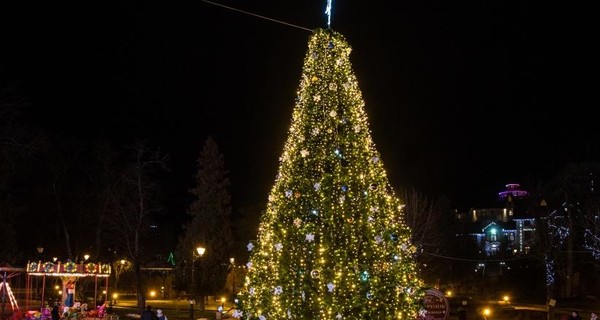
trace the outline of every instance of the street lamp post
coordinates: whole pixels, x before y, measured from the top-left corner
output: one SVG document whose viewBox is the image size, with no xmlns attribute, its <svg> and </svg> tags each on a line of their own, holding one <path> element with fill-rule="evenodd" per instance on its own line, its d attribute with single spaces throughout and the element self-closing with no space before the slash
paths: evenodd
<svg viewBox="0 0 600 320">
<path fill-rule="evenodd" d="M 189 302 L 190 307 L 189 311 L 190 315 L 190 320 L 194 320 L 194 301 L 193 297 L 190 297 Z"/>
<path fill-rule="evenodd" d="M 235 296 L 236 290 L 236 272 L 235 259 L 236 258 L 232 257 L 230 259 L 230 265 L 232 272 L 231 271 L 232 277 L 232 287 L 231 296 L 232 300 Z"/>
<path fill-rule="evenodd" d="M 130 265 L 128 261 L 124 259 L 122 259 L 118 262 L 114 262 L 115 281 L 114 286 L 114 292 L 118 292 L 118 282 L 122 273 L 129 268 Z"/>
<path fill-rule="evenodd" d="M 192 251 L 192 262 L 191 269 L 192 291 L 192 297 L 190 301 L 190 320 L 193 320 L 194 316 L 193 305 L 193 300 L 196 296 L 196 286 L 197 288 L 195 277 L 195 264 L 196 258 L 201 258 L 203 255 L 206 249 L 203 247 L 198 246 L 193 250 Z M 204 297 L 202 296 L 200 300 L 199 307 L 200 305 L 200 311 L 203 311 L 204 307 Z"/>
<path fill-rule="evenodd" d="M 44 247 L 40 245 L 39 244 L 36 248 L 37 253 L 38 263 L 42 263 L 42 262 Z M 40 298 L 38 299 L 43 300 L 41 297 L 44 295 L 39 293 L 39 283 L 37 277 L 36 278 L 36 298 Z M 41 304 L 43 308 L 43 301 L 41 301 Z"/>
</svg>

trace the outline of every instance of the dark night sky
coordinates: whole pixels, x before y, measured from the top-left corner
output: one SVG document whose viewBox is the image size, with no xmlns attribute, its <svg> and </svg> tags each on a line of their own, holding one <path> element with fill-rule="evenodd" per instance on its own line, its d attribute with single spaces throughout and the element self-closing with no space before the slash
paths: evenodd
<svg viewBox="0 0 600 320">
<path fill-rule="evenodd" d="M 125 145 L 137 137 L 148 139 L 171 155 L 172 179 L 168 183 L 172 199 L 182 205 L 195 172 L 195 161 L 208 134 L 213 136 L 223 152 L 231 176 L 234 204 L 265 204 L 289 125 L 309 32 L 219 7 L 202 1 L 123 1 L 15 2 L 1 10 L 3 28 L 0 69 L 3 79 L 18 81 L 25 95 L 32 101 L 35 120 L 49 131 L 86 139 L 105 137 Z M 585 9 L 564 3 L 521 1 L 339 1 L 334 1 L 333 29 L 345 35 L 354 49 L 351 58 L 362 91 L 372 132 L 393 186 L 411 186 L 433 195 L 446 194 L 459 206 L 468 207 L 489 199 L 508 182 L 525 182 L 529 176 L 542 180 L 567 161 L 598 160 L 599 129 L 591 114 L 594 100 L 586 99 L 593 86 L 581 80 L 587 72 L 586 52 L 580 49 L 585 23 Z M 324 0 L 248 1 L 220 0 L 222 4 L 312 29 L 325 26 Z"/>
</svg>

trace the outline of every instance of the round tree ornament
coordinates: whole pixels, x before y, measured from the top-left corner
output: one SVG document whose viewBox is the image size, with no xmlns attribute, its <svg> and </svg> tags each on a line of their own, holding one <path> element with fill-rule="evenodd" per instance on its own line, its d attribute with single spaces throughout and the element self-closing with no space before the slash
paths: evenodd
<svg viewBox="0 0 600 320">
<path fill-rule="evenodd" d="M 310 274 L 313 279 L 318 279 L 320 276 L 320 271 L 316 269 L 312 270 Z"/>
</svg>

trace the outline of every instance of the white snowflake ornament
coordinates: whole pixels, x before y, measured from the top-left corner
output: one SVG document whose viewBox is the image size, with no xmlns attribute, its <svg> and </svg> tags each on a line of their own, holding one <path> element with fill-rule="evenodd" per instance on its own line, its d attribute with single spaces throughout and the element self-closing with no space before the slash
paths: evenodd
<svg viewBox="0 0 600 320">
<path fill-rule="evenodd" d="M 254 247 L 255 246 L 251 243 L 248 243 L 247 247 L 248 251 L 252 251 Z"/>
<path fill-rule="evenodd" d="M 276 251 L 281 251 L 282 247 L 283 249 L 283 244 L 281 243 L 277 243 L 275 246 Z"/>
<path fill-rule="evenodd" d="M 283 291 L 282 287 L 280 286 L 278 286 L 274 288 L 274 294 L 277 295 L 281 294 Z"/>
<path fill-rule="evenodd" d="M 238 310 L 234 310 L 232 316 L 235 318 L 241 318 L 243 316 L 243 312 L 242 312 Z"/>
<path fill-rule="evenodd" d="M 307 150 L 303 150 L 300 152 L 302 157 L 305 157 L 309 155 L 309 151 Z"/>
<path fill-rule="evenodd" d="M 333 291 L 335 287 L 336 286 L 332 283 L 328 283 L 327 286 L 329 292 L 333 292 Z"/>
<path fill-rule="evenodd" d="M 306 234 L 306 241 L 310 242 L 314 241 L 315 237 L 315 235 L 311 233 L 307 233 L 309 234 Z"/>
</svg>

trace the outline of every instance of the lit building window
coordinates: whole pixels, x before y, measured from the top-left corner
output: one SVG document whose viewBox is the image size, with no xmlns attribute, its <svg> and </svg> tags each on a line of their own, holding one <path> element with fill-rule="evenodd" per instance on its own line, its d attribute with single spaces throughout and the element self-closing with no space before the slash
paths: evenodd
<svg viewBox="0 0 600 320">
<path fill-rule="evenodd" d="M 490 241 L 497 241 L 497 230 L 493 228 L 493 229 L 490 230 Z"/>
</svg>

